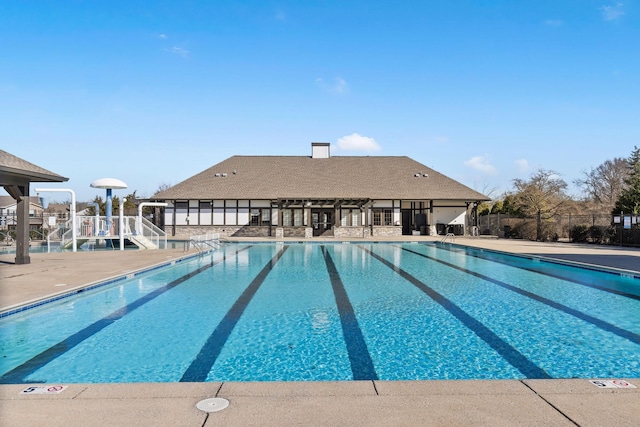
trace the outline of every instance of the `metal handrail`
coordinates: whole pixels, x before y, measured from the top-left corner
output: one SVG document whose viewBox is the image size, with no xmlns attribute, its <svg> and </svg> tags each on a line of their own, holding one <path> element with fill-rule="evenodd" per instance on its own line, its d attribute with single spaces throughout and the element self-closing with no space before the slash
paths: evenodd
<svg viewBox="0 0 640 427">
<path fill-rule="evenodd" d="M 113 226 L 109 231 L 106 227 L 106 216 L 77 216 L 76 233 L 76 239 L 95 239 L 119 236 L 121 231 L 123 236 L 127 237 L 132 236 L 140 236 L 149 240 L 156 248 L 163 249 L 167 249 L 167 237 L 166 233 L 145 218 L 140 220 L 136 217 L 128 216 L 123 216 L 123 229 L 120 231 L 120 224 L 116 221 L 113 222 Z M 51 240 L 60 240 L 60 246 L 63 247 L 72 237 L 71 220 L 67 220 L 64 224 L 62 224 L 48 234 L 47 239 L 47 243 L 50 251 L 50 246 Z"/>
<path fill-rule="evenodd" d="M 441 243 L 445 243 L 449 238 L 453 243 L 455 240 L 455 235 L 452 233 L 446 233 L 446 235 L 441 239 Z"/>
<path fill-rule="evenodd" d="M 192 244 L 195 247 L 199 254 L 203 254 L 206 248 L 202 247 L 205 245 L 214 250 L 219 249 L 222 245 L 219 238 L 219 233 L 214 233 L 210 234 L 208 233 L 203 235 L 191 236 L 188 244 L 184 251 L 188 251 L 191 247 Z"/>
<path fill-rule="evenodd" d="M 0 231 L 0 235 L 4 235 L 5 237 L 4 242 L 5 240 L 6 246 L 10 246 L 12 241 L 16 241 L 15 240 L 9 233 L 9 232 Z"/>
</svg>

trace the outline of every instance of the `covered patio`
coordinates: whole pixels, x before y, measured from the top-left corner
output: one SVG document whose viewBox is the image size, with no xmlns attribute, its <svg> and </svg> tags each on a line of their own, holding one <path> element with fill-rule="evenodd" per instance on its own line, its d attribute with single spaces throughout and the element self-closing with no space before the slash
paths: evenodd
<svg viewBox="0 0 640 427">
<path fill-rule="evenodd" d="M 67 182 L 68 178 L 61 176 L 0 149 L 0 183 L 8 194 L 12 196 L 16 201 L 16 216 L 17 220 L 16 231 L 16 249 L 15 264 L 30 264 L 29 247 L 29 214 L 30 182 Z"/>
</svg>

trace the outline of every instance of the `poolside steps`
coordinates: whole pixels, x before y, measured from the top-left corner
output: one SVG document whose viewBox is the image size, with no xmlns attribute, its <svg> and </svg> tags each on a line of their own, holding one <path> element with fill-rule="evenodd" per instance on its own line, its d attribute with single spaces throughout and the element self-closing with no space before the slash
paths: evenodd
<svg viewBox="0 0 640 427">
<path fill-rule="evenodd" d="M 129 234 L 125 239 L 136 245 L 139 249 L 143 250 L 152 249 L 158 249 L 158 246 L 154 244 L 151 240 L 141 235 L 134 236 Z M 111 241 L 119 240 L 119 236 L 94 236 L 96 237 L 82 238 L 76 238 L 76 244 L 78 248 L 90 241 L 107 240 L 113 240 Z M 74 241 L 70 240 L 63 243 L 60 247 L 60 249 L 65 250 L 71 249 Z"/>
<path fill-rule="evenodd" d="M 60 246 L 60 249 L 71 249 L 73 245 L 73 242 L 74 241 L 70 240 L 65 242 Z M 81 246 L 88 241 L 89 241 L 89 239 L 83 238 L 79 238 L 75 240 L 78 248 L 79 247 Z"/>
<path fill-rule="evenodd" d="M 151 240 L 142 235 L 131 235 L 127 236 L 128 241 L 129 240 L 141 249 L 158 249 L 158 246 L 154 244 Z"/>
</svg>

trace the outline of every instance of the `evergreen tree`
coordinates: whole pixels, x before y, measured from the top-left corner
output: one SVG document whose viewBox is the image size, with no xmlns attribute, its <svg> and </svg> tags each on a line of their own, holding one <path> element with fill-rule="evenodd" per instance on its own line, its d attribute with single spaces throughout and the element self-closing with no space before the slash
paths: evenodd
<svg viewBox="0 0 640 427">
<path fill-rule="evenodd" d="M 640 215 L 640 149 L 636 146 L 627 161 L 629 174 L 625 182 L 626 187 L 625 187 L 617 201 L 613 210 L 614 215 L 621 212 L 636 215 Z"/>
</svg>

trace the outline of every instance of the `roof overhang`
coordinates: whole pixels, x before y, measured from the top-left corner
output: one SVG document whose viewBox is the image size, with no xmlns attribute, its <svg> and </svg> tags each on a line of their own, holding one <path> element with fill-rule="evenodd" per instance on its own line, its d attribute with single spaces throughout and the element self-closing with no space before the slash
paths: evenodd
<svg viewBox="0 0 640 427">
<path fill-rule="evenodd" d="M 53 175 L 36 172 L 31 172 L 5 166 L 0 166 L 0 174 L 2 175 L 1 182 L 2 185 L 22 185 L 26 182 L 63 182 L 68 181 L 68 178 L 57 175 Z"/>
</svg>

